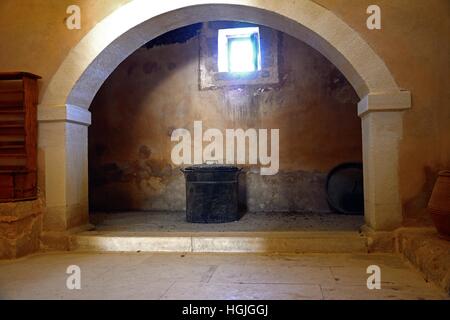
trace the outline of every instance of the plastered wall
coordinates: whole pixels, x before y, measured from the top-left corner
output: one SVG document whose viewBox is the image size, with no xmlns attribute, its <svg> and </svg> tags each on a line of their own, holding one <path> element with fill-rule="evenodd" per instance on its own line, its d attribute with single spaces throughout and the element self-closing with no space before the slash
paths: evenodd
<svg viewBox="0 0 450 320">
<path fill-rule="evenodd" d="M 273 176 L 260 176 L 258 166 L 246 166 L 242 179 L 241 199 L 250 211 L 329 211 L 324 190 L 326 173 L 337 164 L 347 161 L 361 161 L 361 122 L 356 113 L 358 98 L 352 87 L 338 70 L 319 53 L 302 42 L 289 36 L 280 33 L 274 45 L 277 50 L 263 52 L 278 52 L 280 83 L 273 85 L 239 85 L 206 90 L 199 90 L 199 35 L 185 42 L 140 49 L 123 62 L 105 83 L 92 103 L 93 124 L 89 130 L 90 186 L 90 205 L 95 210 L 183 210 L 185 206 L 184 178 L 179 168 L 171 162 L 171 149 L 176 144 L 170 141 L 171 132 L 177 128 L 185 128 L 193 132 L 194 121 L 202 120 L 204 129 L 217 128 L 223 132 L 227 129 L 267 128 L 280 130 L 280 172 Z"/>
<path fill-rule="evenodd" d="M 404 114 L 404 139 L 401 143 L 399 174 L 404 214 L 414 220 L 420 220 L 426 216 L 423 211 L 438 170 L 450 167 L 450 106 L 448 69 L 449 10 L 450 3 L 446 0 L 380 0 L 376 2 L 382 8 L 382 30 L 370 31 L 365 27 L 366 7 L 374 2 L 370 0 L 317 0 L 316 2 L 335 13 L 364 38 L 384 61 L 400 86 L 411 91 L 413 100 L 412 109 Z M 91 0 L 76 1 L 72 0 L 2 0 L 0 4 L 0 70 L 23 70 L 33 72 L 43 76 L 41 86 L 44 90 L 47 83 L 71 48 L 99 21 L 128 1 L 114 0 L 95 1 Z M 80 4 L 83 14 L 82 30 L 68 31 L 64 26 L 65 10 L 69 4 Z"/>
</svg>

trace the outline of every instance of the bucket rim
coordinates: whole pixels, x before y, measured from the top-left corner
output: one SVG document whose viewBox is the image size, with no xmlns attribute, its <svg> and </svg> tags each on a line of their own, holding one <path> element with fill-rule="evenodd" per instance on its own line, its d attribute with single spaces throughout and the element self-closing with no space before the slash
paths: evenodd
<svg viewBox="0 0 450 320">
<path fill-rule="evenodd" d="M 179 169 L 183 172 L 237 172 L 242 170 L 243 169 L 232 165 L 214 164 L 202 164 L 198 165 L 193 165 L 185 168 Z"/>
</svg>

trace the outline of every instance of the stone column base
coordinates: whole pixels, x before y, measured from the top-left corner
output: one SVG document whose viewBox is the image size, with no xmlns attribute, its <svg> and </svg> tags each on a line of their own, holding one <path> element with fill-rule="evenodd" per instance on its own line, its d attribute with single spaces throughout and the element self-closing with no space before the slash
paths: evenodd
<svg viewBox="0 0 450 320">
<path fill-rule="evenodd" d="M 363 235 L 367 238 L 367 243 L 368 253 L 377 253 L 381 252 L 386 253 L 392 253 L 397 252 L 396 236 L 395 231 L 377 231 L 366 225 L 363 225 L 360 230 Z"/>
<path fill-rule="evenodd" d="M 0 259 L 12 259 L 17 258 L 39 251 L 40 247 L 40 240 L 42 229 L 43 214 L 45 209 L 40 198 L 36 200 L 0 203 Z"/>
<path fill-rule="evenodd" d="M 64 251 L 70 251 L 72 248 L 71 240 L 74 234 L 85 231 L 89 231 L 95 229 L 95 226 L 89 223 L 87 223 L 80 226 L 63 231 L 43 231 L 41 238 L 41 249 L 45 251 L 51 251 L 55 250 Z"/>
</svg>

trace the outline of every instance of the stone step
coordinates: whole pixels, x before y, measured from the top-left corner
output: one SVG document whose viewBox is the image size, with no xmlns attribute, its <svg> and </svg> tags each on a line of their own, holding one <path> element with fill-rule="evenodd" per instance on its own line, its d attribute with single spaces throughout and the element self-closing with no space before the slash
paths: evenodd
<svg viewBox="0 0 450 320">
<path fill-rule="evenodd" d="M 368 252 L 366 237 L 355 231 L 330 232 L 326 231 L 272 232 L 200 232 L 196 233 L 188 232 L 150 232 L 87 231 L 71 235 L 70 240 L 70 249 L 79 251 L 146 252 L 212 252 L 235 253 L 239 252 L 260 253 L 357 253 Z"/>
</svg>

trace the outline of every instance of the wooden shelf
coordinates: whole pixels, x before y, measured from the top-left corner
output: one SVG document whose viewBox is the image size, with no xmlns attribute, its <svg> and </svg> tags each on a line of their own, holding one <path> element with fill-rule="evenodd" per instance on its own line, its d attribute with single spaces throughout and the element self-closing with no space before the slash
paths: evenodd
<svg viewBox="0 0 450 320">
<path fill-rule="evenodd" d="M 24 141 L 16 140 L 11 140 L 7 141 L 0 141 L 0 149 L 3 148 L 9 148 L 18 147 L 23 148 L 24 146 Z"/>
<path fill-rule="evenodd" d="M 14 151 L 12 152 L 16 152 L 16 153 L 9 153 L 0 155 L 0 157 L 4 158 L 5 160 L 5 158 L 22 159 L 27 157 L 26 153 L 17 153 L 17 152 L 18 151 Z"/>
<path fill-rule="evenodd" d="M 36 173 L 37 169 L 37 104 L 38 90 L 37 81 L 40 77 L 31 73 L 23 72 L 5 72 L 0 74 L 0 202 L 15 201 L 34 199 L 37 197 L 37 177 Z M 21 88 L 17 88 L 20 83 Z"/>
<path fill-rule="evenodd" d="M 36 79 L 34 80 L 41 79 L 41 77 L 39 76 L 31 73 L 25 72 L 0 72 L 0 80 L 22 80 L 23 78 Z"/>
<path fill-rule="evenodd" d="M 25 129 L 23 126 L 19 126 L 13 127 L 14 126 L 8 127 L 1 127 L 0 125 L 0 136 L 9 136 L 7 137 L 14 136 L 21 136 L 25 135 Z"/>
<path fill-rule="evenodd" d="M 4 120 L 0 119 L 0 127 L 4 127 L 17 126 L 23 127 L 24 125 L 24 121 L 23 119 L 13 120 Z"/>
<path fill-rule="evenodd" d="M 23 166 L 11 166 L 3 165 L 5 166 L 0 165 L 0 174 L 3 173 L 25 173 L 29 171 Z"/>
<path fill-rule="evenodd" d="M 26 112 L 22 109 L 17 108 L 13 109 L 8 109 L 4 110 L 2 109 L 4 108 L 0 109 L 0 116 L 4 115 L 17 114 L 23 114 Z"/>
<path fill-rule="evenodd" d="M 25 92 L 21 89 L 0 89 L 0 95 L 3 94 L 22 94 Z"/>
<path fill-rule="evenodd" d="M 19 108 L 23 106 L 23 102 L 21 101 L 9 101 L 1 100 L 1 95 L 0 98 L 0 108 L 4 107 L 13 108 Z"/>
</svg>

